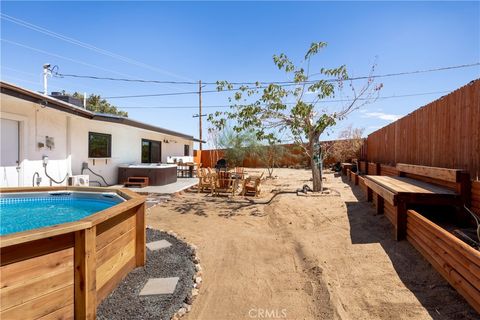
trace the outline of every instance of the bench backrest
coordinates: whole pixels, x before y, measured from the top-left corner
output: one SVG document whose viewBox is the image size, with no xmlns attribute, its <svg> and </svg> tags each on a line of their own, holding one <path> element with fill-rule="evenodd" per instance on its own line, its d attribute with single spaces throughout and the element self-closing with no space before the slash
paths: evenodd
<svg viewBox="0 0 480 320">
<path fill-rule="evenodd" d="M 399 163 L 396 166 L 396 167 L 400 174 L 405 173 L 417 175 L 455 183 L 460 183 L 462 180 L 462 174 L 464 171 L 460 169 L 453 169 L 437 167 L 433 167 L 407 164 Z"/>
</svg>

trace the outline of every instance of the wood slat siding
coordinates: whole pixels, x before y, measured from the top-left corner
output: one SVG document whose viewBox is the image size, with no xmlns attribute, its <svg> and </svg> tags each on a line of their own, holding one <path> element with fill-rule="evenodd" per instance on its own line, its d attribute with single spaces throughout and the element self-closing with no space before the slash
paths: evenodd
<svg viewBox="0 0 480 320">
<path fill-rule="evenodd" d="M 363 191 L 366 196 L 367 193 L 367 185 L 365 183 L 365 178 L 361 176 L 358 177 L 359 183 L 359 185 Z"/>
<path fill-rule="evenodd" d="M 364 161 L 360 161 L 358 162 L 359 164 L 359 168 L 360 172 L 365 174 L 366 172 L 366 162 Z"/>
<path fill-rule="evenodd" d="M 379 207 L 378 206 L 378 199 L 379 195 L 378 194 L 374 194 L 372 200 L 372 202 L 375 208 Z"/>
<path fill-rule="evenodd" d="M 103 287 L 114 288 L 134 267 L 134 263 L 132 266 L 132 259 L 135 259 L 136 233 L 136 207 L 124 213 L 97 226 L 96 257 L 97 258 L 96 275 L 97 305 L 106 297 L 111 290 L 107 290 Z"/>
<path fill-rule="evenodd" d="M 378 164 L 369 162 L 368 165 L 368 174 L 371 175 L 377 175 L 380 173 L 377 173 L 377 165 Z"/>
<path fill-rule="evenodd" d="M 461 170 L 455 169 L 435 167 L 424 166 L 408 164 L 399 163 L 395 166 L 400 172 L 412 174 L 419 176 L 425 176 L 430 177 L 444 181 L 452 182 L 454 183 L 459 182 Z"/>
<path fill-rule="evenodd" d="M 97 226 L 97 231 L 96 246 L 97 252 L 107 245 L 113 241 L 117 239 L 130 230 L 135 227 L 135 218 L 132 209 L 132 211 L 102 223 Z"/>
<path fill-rule="evenodd" d="M 467 170 L 473 180 L 480 180 L 480 79 L 477 79 L 445 96 L 374 132 L 367 137 L 367 159 L 372 162 L 396 164 L 403 163 L 446 168 L 459 168 Z"/>
<path fill-rule="evenodd" d="M 72 320 L 74 319 L 73 308 L 74 308 L 73 304 L 70 304 L 66 306 L 42 317 L 38 318 L 38 320 Z"/>
<path fill-rule="evenodd" d="M 431 177 L 424 176 L 408 173 L 403 176 L 417 180 L 423 181 L 429 183 L 440 186 L 448 188 L 454 190 L 456 189 L 456 183 L 443 180 L 442 180 Z"/>
<path fill-rule="evenodd" d="M 49 242 L 50 248 L 45 247 L 45 242 L 35 241 L 43 246 L 41 247 L 46 254 L 32 257 L 28 254 L 26 259 L 20 260 L 19 256 L 12 263 L 1 265 L 0 270 L 0 301 L 0 319 L 39 319 L 54 314 L 56 318 L 68 319 L 73 317 L 73 282 L 74 278 L 73 255 L 73 247 L 63 249 L 64 243 Z M 17 249 L 20 250 L 21 245 L 16 245 Z M 52 252 L 48 251 L 59 250 Z"/>
<path fill-rule="evenodd" d="M 72 233 L 46 238 L 7 247 L 1 249 L 0 254 L 0 263 L 2 266 L 35 257 L 58 251 L 64 249 L 73 247 L 74 243 L 74 238 Z"/>
<path fill-rule="evenodd" d="M 42 296 L 36 299 L 31 300 L 21 305 L 2 311 L 1 316 L 1 320 L 35 319 L 38 319 L 45 316 L 63 309 L 65 313 L 68 312 L 69 308 L 65 309 L 63 308 L 74 304 L 73 303 L 73 286 L 68 286 Z M 73 314 L 64 314 L 65 318 L 73 318 Z"/>
<path fill-rule="evenodd" d="M 397 209 L 391 204 L 385 201 L 384 202 L 384 213 L 385 215 L 392 224 L 394 227 L 396 223 L 396 221 Z"/>
<path fill-rule="evenodd" d="M 480 181 L 474 181 L 472 182 L 471 195 L 471 207 L 473 210 L 475 212 L 480 215 Z"/>
<path fill-rule="evenodd" d="M 448 232 L 413 210 L 408 210 L 407 215 L 407 239 L 433 266 L 472 306 L 476 310 L 480 313 L 480 252 L 472 248 Z"/>
<path fill-rule="evenodd" d="M 391 176 L 397 176 L 399 175 L 399 171 L 395 167 L 382 164 L 381 163 L 380 175 Z"/>
<path fill-rule="evenodd" d="M 359 175 L 357 173 L 350 171 L 350 180 L 353 185 L 358 185 L 359 181 L 358 179 Z"/>
</svg>

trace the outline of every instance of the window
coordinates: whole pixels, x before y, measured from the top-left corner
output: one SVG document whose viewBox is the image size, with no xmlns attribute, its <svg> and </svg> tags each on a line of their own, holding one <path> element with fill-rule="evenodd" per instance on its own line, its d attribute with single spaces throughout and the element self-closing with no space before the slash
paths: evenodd
<svg viewBox="0 0 480 320">
<path fill-rule="evenodd" d="M 111 142 L 112 138 L 111 134 L 98 133 L 94 132 L 89 132 L 89 139 L 88 150 L 89 158 L 111 158 Z"/>
<path fill-rule="evenodd" d="M 141 159 L 142 163 L 160 163 L 161 161 L 161 143 L 160 141 L 156 141 L 144 139 L 142 139 L 142 150 Z"/>
<path fill-rule="evenodd" d="M 189 156 L 190 154 L 190 146 L 188 145 L 184 145 L 184 156 Z"/>
</svg>

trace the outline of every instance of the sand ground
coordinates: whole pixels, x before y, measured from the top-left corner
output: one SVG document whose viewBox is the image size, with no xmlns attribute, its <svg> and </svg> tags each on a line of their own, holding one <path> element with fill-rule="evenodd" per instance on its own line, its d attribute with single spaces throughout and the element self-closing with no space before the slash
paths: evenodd
<svg viewBox="0 0 480 320">
<path fill-rule="evenodd" d="M 265 181 L 262 196 L 252 201 L 241 197 L 229 198 L 186 192 L 152 209 L 147 216 L 149 225 L 159 229 L 172 230 L 198 246 L 203 272 L 203 282 L 198 297 L 186 319 L 218 320 L 222 319 L 474 319 L 480 317 L 469 306 L 407 241 L 394 242 L 390 224 L 384 216 L 374 216 L 375 209 L 368 203 L 359 187 L 351 187 L 338 176 L 326 174 L 326 186 L 334 191 L 332 195 L 319 197 L 306 197 L 293 194 L 279 194 L 269 201 L 276 191 L 293 191 L 309 182 L 310 171 L 278 168 L 274 173 L 279 178 Z"/>
</svg>

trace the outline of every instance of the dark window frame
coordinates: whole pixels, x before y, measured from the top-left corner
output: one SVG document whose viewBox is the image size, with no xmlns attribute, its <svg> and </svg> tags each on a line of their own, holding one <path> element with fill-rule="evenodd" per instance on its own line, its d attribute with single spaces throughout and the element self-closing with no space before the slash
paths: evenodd
<svg viewBox="0 0 480 320">
<path fill-rule="evenodd" d="M 162 141 L 147 139 L 142 138 L 141 143 L 141 163 L 161 163 L 162 155 Z M 157 162 L 152 162 L 152 142 L 160 144 L 159 145 L 159 152 L 158 157 L 159 161 Z M 145 142 L 149 143 L 148 152 L 148 157 L 147 161 L 144 161 L 143 152 L 143 147 Z"/>
<path fill-rule="evenodd" d="M 190 156 L 190 145 L 188 144 L 184 144 L 184 156 Z"/>
<path fill-rule="evenodd" d="M 88 135 L 88 157 L 91 158 L 111 158 L 112 148 L 112 136 L 111 134 L 95 132 L 90 132 L 89 130 Z M 108 138 L 107 143 L 107 149 L 105 154 L 99 155 L 94 155 L 93 152 L 91 143 L 91 139 L 94 135 Z"/>
</svg>

